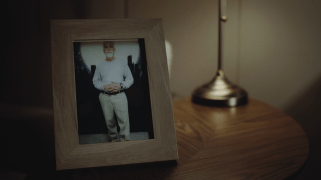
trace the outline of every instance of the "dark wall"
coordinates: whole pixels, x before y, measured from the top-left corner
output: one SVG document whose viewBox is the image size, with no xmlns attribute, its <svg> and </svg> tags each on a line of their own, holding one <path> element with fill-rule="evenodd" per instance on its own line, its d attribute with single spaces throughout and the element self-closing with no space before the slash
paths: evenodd
<svg viewBox="0 0 321 180">
<path fill-rule="evenodd" d="M 0 74 L 1 79 L 0 118 L 1 123 L 0 128 L 0 148 L 1 152 L 0 159 L 0 166 L 1 172 L 9 172 L 11 178 L 21 179 L 24 175 L 39 166 L 43 166 L 43 162 L 54 157 L 54 142 L 52 102 L 52 81 L 51 58 L 50 35 L 50 19 L 75 19 L 84 17 L 82 0 L 29 0 L 27 1 L 19 0 L 17 1 L 7 1 L 1 6 L 5 14 L 1 15 L 4 21 L 1 29 L 4 30 L 3 36 L 4 40 L 2 44 L 3 49 L 1 51 L 5 56 L 1 58 L 2 64 Z M 15 174 L 11 172 L 19 172 Z"/>
<path fill-rule="evenodd" d="M 6 22 L 4 38 L 5 38 L 5 48 L 1 51 L 6 54 L 2 60 L 3 64 L 1 74 L 2 81 L 1 85 L 3 95 L 0 103 L 5 104 L 18 104 L 38 106 L 52 107 L 51 53 L 50 42 L 50 19 L 75 19 L 84 17 L 83 2 L 82 0 L 77 1 L 73 0 L 50 0 L 45 1 L 37 0 L 24 1 L 20 0 L 18 1 L 7 1 L 4 7 L 7 10 L 4 18 Z"/>
</svg>

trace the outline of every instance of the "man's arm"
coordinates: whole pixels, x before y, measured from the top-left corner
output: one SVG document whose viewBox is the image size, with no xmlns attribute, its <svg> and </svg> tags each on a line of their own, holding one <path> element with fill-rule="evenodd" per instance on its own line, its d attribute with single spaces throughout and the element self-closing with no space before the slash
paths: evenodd
<svg viewBox="0 0 321 180">
<path fill-rule="evenodd" d="M 99 90 L 104 90 L 104 85 L 106 85 L 102 82 L 101 77 L 101 75 L 99 69 L 100 68 L 96 68 L 96 69 L 93 79 L 93 83 L 95 87 Z"/>
<path fill-rule="evenodd" d="M 122 82 L 123 86 L 123 89 L 127 89 L 133 84 L 134 80 L 131 72 L 127 64 L 125 66 L 125 70 L 124 75 L 125 81 Z"/>
</svg>

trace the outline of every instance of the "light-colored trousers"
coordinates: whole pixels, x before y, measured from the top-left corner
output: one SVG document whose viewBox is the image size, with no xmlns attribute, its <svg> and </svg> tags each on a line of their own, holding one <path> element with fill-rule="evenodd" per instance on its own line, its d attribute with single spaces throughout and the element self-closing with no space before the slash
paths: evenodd
<svg viewBox="0 0 321 180">
<path fill-rule="evenodd" d="M 117 130 L 117 126 L 114 117 L 114 112 L 115 112 L 118 122 L 118 124 L 120 128 L 119 137 L 126 140 L 130 140 L 130 128 L 128 110 L 128 105 L 127 98 L 124 92 L 123 92 L 113 95 L 112 95 L 101 93 L 99 94 L 99 98 L 103 112 L 107 126 L 109 132 L 108 134 L 111 139 L 112 139 L 116 138 L 118 134 Z"/>
</svg>

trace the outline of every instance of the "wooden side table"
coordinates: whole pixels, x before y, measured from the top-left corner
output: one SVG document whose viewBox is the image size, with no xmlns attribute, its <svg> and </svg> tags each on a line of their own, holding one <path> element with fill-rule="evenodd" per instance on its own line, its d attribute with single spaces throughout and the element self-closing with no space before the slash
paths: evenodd
<svg viewBox="0 0 321 180">
<path fill-rule="evenodd" d="M 283 179 L 298 171 L 307 159 L 309 150 L 308 140 L 303 130 L 298 123 L 285 113 L 278 109 L 254 99 L 249 99 L 248 105 L 230 108 L 225 108 L 209 107 L 193 104 L 190 98 L 185 98 L 174 102 L 174 111 L 179 151 L 179 168 L 175 174 L 180 175 L 184 174 L 188 177 L 201 177 L 205 179 Z"/>
<path fill-rule="evenodd" d="M 250 99 L 247 105 L 231 108 L 226 108 L 210 107 L 193 104 L 190 97 L 175 101 L 173 104 L 179 155 L 179 160 L 175 161 L 159 162 L 137 164 L 107 167 L 102 167 L 70 170 L 58 171 L 46 174 L 41 179 L 72 179 L 76 180 L 109 179 L 189 179 L 195 180 L 204 179 L 226 180 L 247 179 L 284 179 L 299 170 L 304 164 L 308 157 L 309 147 L 307 137 L 298 123 L 285 113 L 278 109 L 254 99 Z"/>
</svg>

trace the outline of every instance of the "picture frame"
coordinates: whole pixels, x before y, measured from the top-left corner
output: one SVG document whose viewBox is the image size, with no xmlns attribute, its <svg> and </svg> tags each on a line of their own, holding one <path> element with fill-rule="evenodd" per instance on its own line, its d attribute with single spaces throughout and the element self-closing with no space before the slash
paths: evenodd
<svg viewBox="0 0 321 180">
<path fill-rule="evenodd" d="M 84 168 L 128 164 L 173 160 L 178 159 L 178 154 L 171 95 L 170 90 L 168 68 L 166 56 L 165 45 L 162 23 L 162 19 L 125 19 L 107 20 L 99 19 L 97 20 L 90 19 L 86 20 L 51 20 L 51 44 L 52 66 L 54 122 L 56 167 L 57 170 Z M 77 103 L 75 79 L 74 49 L 73 43 L 77 41 L 89 42 L 98 41 L 129 40 L 127 39 L 139 39 L 144 41 L 148 81 L 150 104 L 151 109 L 154 139 L 108 143 L 79 144 L 79 139 L 77 117 Z"/>
</svg>

